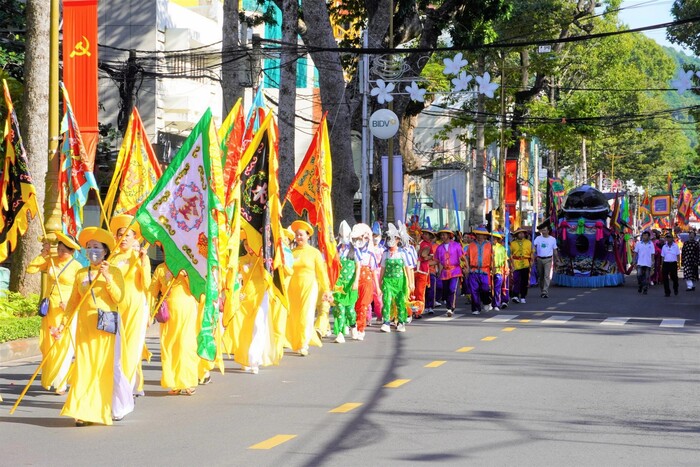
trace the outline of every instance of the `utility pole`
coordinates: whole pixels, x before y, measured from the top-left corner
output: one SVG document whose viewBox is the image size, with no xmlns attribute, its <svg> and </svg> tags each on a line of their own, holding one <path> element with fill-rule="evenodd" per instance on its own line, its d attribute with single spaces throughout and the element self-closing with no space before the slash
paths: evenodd
<svg viewBox="0 0 700 467">
<path fill-rule="evenodd" d="M 388 145 L 388 161 L 387 159 L 388 174 L 387 178 L 388 188 L 387 210 L 386 214 L 385 223 L 392 222 L 396 222 L 394 215 L 394 202 L 393 197 L 394 195 L 393 178 L 394 139 L 396 136 L 389 138 Z M 389 5 L 390 10 L 389 21 L 389 49 L 393 49 L 394 45 L 393 37 L 394 35 L 393 21 L 394 5 L 394 1 L 390 0 Z M 393 101 L 388 102 L 388 109 L 393 112 Z"/>
<path fill-rule="evenodd" d="M 363 54 L 361 62 L 361 80 L 360 84 L 362 92 L 362 127 L 361 172 L 361 191 L 362 195 L 361 206 L 361 220 L 363 223 L 370 224 L 370 196 L 369 181 L 370 177 L 369 164 L 370 155 L 369 150 L 369 142 L 368 119 L 369 71 L 369 55 Z M 369 43 L 369 32 L 367 28 L 363 35 L 363 48 L 367 48 Z"/>
<path fill-rule="evenodd" d="M 278 110 L 279 132 L 279 185 L 281 197 L 286 193 L 295 176 L 295 132 L 296 102 L 297 90 L 296 86 L 297 76 L 297 58 L 298 50 L 289 46 L 281 48 L 280 60 L 279 106 Z M 282 42 L 288 44 L 297 44 L 298 0 L 283 0 Z M 283 212 L 283 221 L 287 224 L 293 222 L 295 216 L 290 204 Z"/>
<path fill-rule="evenodd" d="M 239 10 L 238 5 L 240 0 L 224 0 L 223 5 L 222 48 L 221 52 L 222 74 L 222 118 L 225 118 L 238 99 L 244 97 L 244 89 L 241 83 L 241 76 L 242 52 L 240 36 Z"/>
<path fill-rule="evenodd" d="M 504 229 L 506 224 L 505 220 L 507 215 L 506 211 L 505 194 L 505 176 L 506 158 L 505 135 L 506 114 L 505 111 L 505 88 L 504 84 L 505 66 L 505 61 L 506 53 L 504 49 L 502 52 L 502 64 L 500 89 L 501 91 L 501 116 L 500 139 L 499 176 L 499 227 Z"/>
<path fill-rule="evenodd" d="M 59 202 L 59 159 L 57 150 L 59 138 L 59 38 L 60 0 L 51 0 L 50 9 L 49 75 L 48 153 L 48 164 L 45 179 L 45 196 L 43 205 L 45 228 L 48 233 L 62 230 L 61 219 L 61 212 Z"/>
</svg>

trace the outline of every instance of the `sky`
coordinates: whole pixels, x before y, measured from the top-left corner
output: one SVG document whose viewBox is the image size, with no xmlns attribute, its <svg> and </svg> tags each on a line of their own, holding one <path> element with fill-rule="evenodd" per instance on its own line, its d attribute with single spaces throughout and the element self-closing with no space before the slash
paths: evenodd
<svg viewBox="0 0 700 467">
<path fill-rule="evenodd" d="M 619 13 L 619 18 L 631 28 L 635 28 L 670 22 L 674 20 L 670 12 L 674 0 L 624 0 L 621 6 L 622 10 Z M 689 51 L 669 42 L 666 38 L 666 29 L 654 29 L 643 33 L 662 45 L 672 47 L 676 49 L 692 55 Z"/>
</svg>

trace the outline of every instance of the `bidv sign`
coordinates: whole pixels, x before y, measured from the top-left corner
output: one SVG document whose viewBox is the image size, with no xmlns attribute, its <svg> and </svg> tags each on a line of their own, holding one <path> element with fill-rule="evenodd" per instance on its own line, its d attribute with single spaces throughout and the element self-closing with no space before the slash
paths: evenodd
<svg viewBox="0 0 700 467">
<path fill-rule="evenodd" d="M 398 132 L 399 126 L 398 116 L 392 111 L 388 109 L 381 109 L 374 112 L 369 119 L 369 128 L 372 135 L 380 139 L 390 139 Z"/>
</svg>

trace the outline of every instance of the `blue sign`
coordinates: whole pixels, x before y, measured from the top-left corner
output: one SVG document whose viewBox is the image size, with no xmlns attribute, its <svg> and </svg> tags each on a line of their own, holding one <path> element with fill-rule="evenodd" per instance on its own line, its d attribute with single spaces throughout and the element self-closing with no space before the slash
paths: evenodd
<svg viewBox="0 0 700 467">
<path fill-rule="evenodd" d="M 489 185 L 489 186 L 486 187 L 486 198 L 489 199 L 493 199 L 493 187 Z"/>
</svg>

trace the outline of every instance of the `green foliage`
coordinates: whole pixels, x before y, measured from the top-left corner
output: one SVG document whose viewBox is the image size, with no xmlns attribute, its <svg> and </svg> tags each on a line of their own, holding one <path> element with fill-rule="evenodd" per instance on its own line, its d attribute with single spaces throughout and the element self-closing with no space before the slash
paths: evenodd
<svg viewBox="0 0 700 467">
<path fill-rule="evenodd" d="M 0 298 L 0 318 L 21 317 L 28 317 L 37 315 L 39 297 L 37 294 L 31 294 L 26 297 L 20 293 L 7 291 Z"/>
<path fill-rule="evenodd" d="M 26 338 L 35 337 L 39 335 L 42 317 L 36 316 L 21 318 L 0 318 L 0 343 Z"/>
<path fill-rule="evenodd" d="M 36 294 L 32 294 L 27 297 L 15 292 L 5 292 L 4 296 L 0 296 L 0 343 L 18 339 L 38 336 L 42 318 L 37 315 L 39 296 Z"/>
<path fill-rule="evenodd" d="M 24 49 L 26 22 L 26 2 L 17 0 L 2 0 L 0 3 L 0 24 L 3 30 L 0 34 L 0 68 L 10 76 L 20 81 L 23 81 Z"/>
<path fill-rule="evenodd" d="M 696 55 L 700 55 L 700 23 L 697 21 L 667 28 L 667 37 L 672 42 L 686 47 L 693 51 Z M 675 20 L 689 19 L 695 17 L 700 17 L 700 0 L 676 0 L 671 7 L 671 12 Z"/>
</svg>

